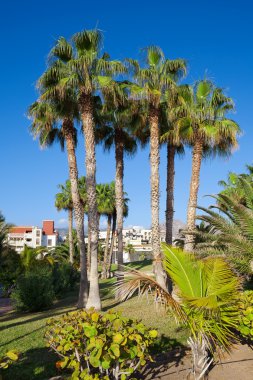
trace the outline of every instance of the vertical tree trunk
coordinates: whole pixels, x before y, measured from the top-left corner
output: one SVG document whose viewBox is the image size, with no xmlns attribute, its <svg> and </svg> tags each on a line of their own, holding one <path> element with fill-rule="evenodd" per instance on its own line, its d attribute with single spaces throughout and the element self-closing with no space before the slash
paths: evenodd
<svg viewBox="0 0 253 380">
<path fill-rule="evenodd" d="M 107 265 L 108 259 L 108 253 L 109 245 L 111 230 L 111 224 L 112 216 L 109 214 L 107 218 L 107 225 L 106 242 L 105 246 L 104 257 L 103 264 L 101 277 L 104 278 L 106 278 Z"/>
<path fill-rule="evenodd" d="M 123 159 L 124 152 L 124 148 L 121 129 L 116 127 L 115 130 L 115 158 L 116 164 L 115 187 L 115 202 L 117 219 L 116 220 L 117 230 L 118 246 L 117 257 L 118 265 L 118 269 L 121 270 L 121 266 L 123 263 L 123 224 L 124 202 L 123 177 L 124 175 L 124 157 Z"/>
<path fill-rule="evenodd" d="M 107 263 L 106 268 L 106 278 L 109 278 L 111 269 L 112 260 L 114 244 L 115 239 L 116 225 L 116 212 L 113 213 L 112 225 L 112 229 L 111 242 L 109 254 Z"/>
<path fill-rule="evenodd" d="M 174 181 L 175 171 L 174 167 L 175 155 L 175 147 L 171 145 L 168 142 L 167 147 L 167 178 L 166 211 L 166 237 L 165 239 L 167 244 L 172 245 L 173 235 L 173 228 L 174 206 Z"/>
<path fill-rule="evenodd" d="M 74 260 L 73 257 L 74 248 L 73 243 L 73 209 L 68 209 L 68 233 L 69 251 L 69 261 L 72 265 Z"/>
<path fill-rule="evenodd" d="M 150 153 L 151 183 L 151 212 L 152 234 L 153 265 L 155 275 L 158 283 L 166 289 L 166 276 L 163 268 L 162 261 L 162 256 L 160 246 L 160 237 L 159 214 L 159 201 L 160 197 L 159 188 L 159 170 L 160 156 L 159 121 L 159 110 L 152 106 L 150 106 L 149 115 L 150 137 Z"/>
<path fill-rule="evenodd" d="M 202 159 L 203 145 L 201 138 L 197 138 L 194 145 L 192 155 L 192 173 L 190 185 L 190 192 L 187 213 L 187 232 L 185 240 L 184 250 L 189 252 L 193 251 L 194 247 L 194 237 L 192 233 L 195 229 L 196 208 L 197 204 L 198 191 L 199 187 L 200 171 Z"/>
<path fill-rule="evenodd" d="M 80 101 L 81 107 L 81 113 L 85 144 L 86 158 L 85 162 L 86 168 L 86 183 L 87 193 L 88 215 L 88 225 L 90 237 L 90 252 L 91 256 L 90 271 L 90 286 L 88 299 L 86 307 L 89 308 L 93 307 L 99 311 L 101 308 L 101 303 L 99 290 L 98 273 L 98 217 L 97 210 L 96 187 L 96 166 L 95 143 L 93 115 L 93 102 L 91 94 L 82 94 Z"/>
<path fill-rule="evenodd" d="M 88 296 L 88 282 L 87 278 L 86 257 L 85 247 L 84 232 L 84 214 L 83 207 L 80 196 L 78 186 L 78 174 L 76 158 L 75 151 L 75 142 L 73 134 L 73 126 L 72 122 L 66 121 L 67 125 L 63 126 L 63 131 L 65 128 L 65 137 L 68 155 L 69 175 L 71 186 L 71 192 L 74 210 L 74 214 L 76 226 L 78 244 L 80 251 L 80 283 L 78 303 L 78 308 L 85 308 Z"/>
</svg>

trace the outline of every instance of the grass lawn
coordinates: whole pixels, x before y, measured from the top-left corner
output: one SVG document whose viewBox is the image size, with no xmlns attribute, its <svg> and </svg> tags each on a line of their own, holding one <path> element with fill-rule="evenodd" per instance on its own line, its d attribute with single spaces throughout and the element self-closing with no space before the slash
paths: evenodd
<svg viewBox="0 0 253 380">
<path fill-rule="evenodd" d="M 64 299 L 57 301 L 50 310 L 38 313 L 31 313 L 23 314 L 12 312 L 6 314 L 0 318 L 0 356 L 12 349 L 18 350 L 22 355 L 18 362 L 14 364 L 3 373 L 3 380 L 45 380 L 58 374 L 54 364 L 57 360 L 57 356 L 49 351 L 45 346 L 45 342 L 43 338 L 46 321 L 49 317 L 56 316 L 74 310 L 77 301 L 78 291 L 74 291 L 66 295 Z M 172 347 L 178 346 L 184 344 L 186 339 L 186 334 L 185 330 L 178 329 L 173 318 L 156 311 L 152 301 L 148 304 L 146 298 L 138 299 L 137 297 L 120 304 L 116 304 L 112 292 L 114 279 L 100 281 L 100 285 L 103 305 L 103 310 L 113 309 L 122 311 L 127 316 L 135 318 L 141 318 L 147 326 L 158 328 L 161 339 L 159 350 L 168 350 Z"/>
</svg>

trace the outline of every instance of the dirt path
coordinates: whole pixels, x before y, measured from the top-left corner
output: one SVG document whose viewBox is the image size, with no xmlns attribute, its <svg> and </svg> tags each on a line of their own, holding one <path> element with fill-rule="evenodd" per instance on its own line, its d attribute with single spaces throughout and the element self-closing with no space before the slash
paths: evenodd
<svg viewBox="0 0 253 380">
<path fill-rule="evenodd" d="M 232 352 L 230 356 L 227 355 L 214 365 L 209 374 L 208 379 L 211 380 L 253 380 L 253 351 L 248 345 L 238 345 Z M 174 351 L 170 357 L 161 357 L 159 362 L 153 363 L 153 365 L 146 369 L 143 375 L 143 379 L 148 380 L 186 380 L 191 366 L 191 358 L 190 354 L 186 352 Z"/>
<path fill-rule="evenodd" d="M 8 312 L 12 310 L 11 301 L 9 298 L 0 298 L 0 316 L 1 316 Z"/>
</svg>

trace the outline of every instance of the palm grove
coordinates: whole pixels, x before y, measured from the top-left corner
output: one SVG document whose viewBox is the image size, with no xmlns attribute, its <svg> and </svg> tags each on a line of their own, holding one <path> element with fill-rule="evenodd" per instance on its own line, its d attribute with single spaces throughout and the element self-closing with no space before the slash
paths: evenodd
<svg viewBox="0 0 253 380">
<path fill-rule="evenodd" d="M 124 155 L 134 154 L 139 146 L 143 146 L 149 143 L 150 155 L 151 214 L 153 263 L 156 280 L 161 286 L 166 287 L 166 275 L 162 263 L 162 254 L 160 246 L 159 215 L 159 199 L 160 195 L 159 176 L 160 148 L 162 144 L 167 144 L 167 188 L 166 213 L 166 243 L 172 244 L 172 233 L 174 193 L 175 155 L 183 153 L 185 145 L 192 148 L 192 171 L 187 216 L 187 232 L 185 246 L 186 251 L 193 251 L 196 210 L 200 171 L 202 159 L 211 155 L 229 155 L 237 143 L 237 138 L 240 131 L 238 124 L 226 116 L 234 107 L 232 99 L 226 96 L 221 88 L 217 88 L 210 80 L 204 79 L 191 86 L 179 83 L 186 75 L 186 61 L 182 59 L 167 59 L 161 49 L 156 46 L 149 46 L 141 51 L 140 60 L 126 59 L 122 62 L 113 59 L 102 48 L 104 35 L 98 30 L 85 30 L 74 35 L 69 41 L 62 37 L 58 39 L 49 54 L 48 67 L 37 83 L 39 94 L 38 100 L 29 107 L 28 115 L 32 120 L 31 130 L 34 136 L 39 138 L 40 145 L 47 146 L 57 143 L 66 148 L 69 172 L 69 189 L 76 228 L 77 240 L 80 253 L 80 285 L 78 307 L 94 307 L 101 310 L 98 277 L 98 246 L 99 212 L 98 191 L 96 183 L 96 162 L 95 145 L 102 144 L 106 150 L 113 148 L 115 153 L 115 213 L 109 214 L 115 216 L 115 227 L 117 231 L 118 245 L 117 257 L 119 266 L 123 265 L 123 237 L 122 233 L 124 213 Z M 84 135 L 85 167 L 86 174 L 85 187 L 85 199 L 81 194 L 75 150 L 78 142 L 79 128 Z M 84 212 L 88 215 L 90 266 L 89 285 L 87 274 L 87 257 L 84 240 Z M 60 208 L 70 209 L 67 203 L 62 205 L 60 200 Z"/>
</svg>

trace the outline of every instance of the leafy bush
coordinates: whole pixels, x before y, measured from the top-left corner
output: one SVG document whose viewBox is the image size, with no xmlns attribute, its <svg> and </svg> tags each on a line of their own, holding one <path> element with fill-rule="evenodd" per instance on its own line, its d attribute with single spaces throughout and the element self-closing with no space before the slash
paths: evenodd
<svg viewBox="0 0 253 380">
<path fill-rule="evenodd" d="M 15 306 L 17 310 L 29 311 L 34 312 L 43 310 L 50 307 L 55 297 L 54 288 L 53 290 L 52 272 L 47 268 L 42 267 L 38 267 L 34 272 L 28 271 L 17 280 L 16 288 L 13 293 L 12 297 L 15 301 Z"/>
<path fill-rule="evenodd" d="M 77 271 L 68 263 L 63 262 L 61 263 L 57 263 L 54 265 L 53 272 L 53 285 L 55 293 L 58 296 L 62 296 L 68 291 L 72 290 L 75 286 L 77 283 L 79 279 L 79 275 Z"/>
<path fill-rule="evenodd" d="M 240 306 L 240 320 L 239 331 L 244 338 L 248 339 L 253 341 L 253 291 L 246 291 L 241 295 Z"/>
<path fill-rule="evenodd" d="M 48 346 L 52 347 L 61 357 L 60 361 L 55 364 L 59 368 L 68 368 L 73 370 L 72 377 L 73 380 L 82 379 L 118 379 L 125 380 L 139 367 L 145 365 L 146 360 L 151 360 L 149 353 L 149 347 L 154 341 L 157 336 L 157 331 L 145 327 L 141 322 L 122 317 L 120 313 L 109 312 L 105 314 L 99 313 L 93 310 L 87 311 L 77 311 L 69 313 L 57 318 L 51 319 L 47 322 L 48 327 L 45 336 L 48 342 Z"/>
</svg>

